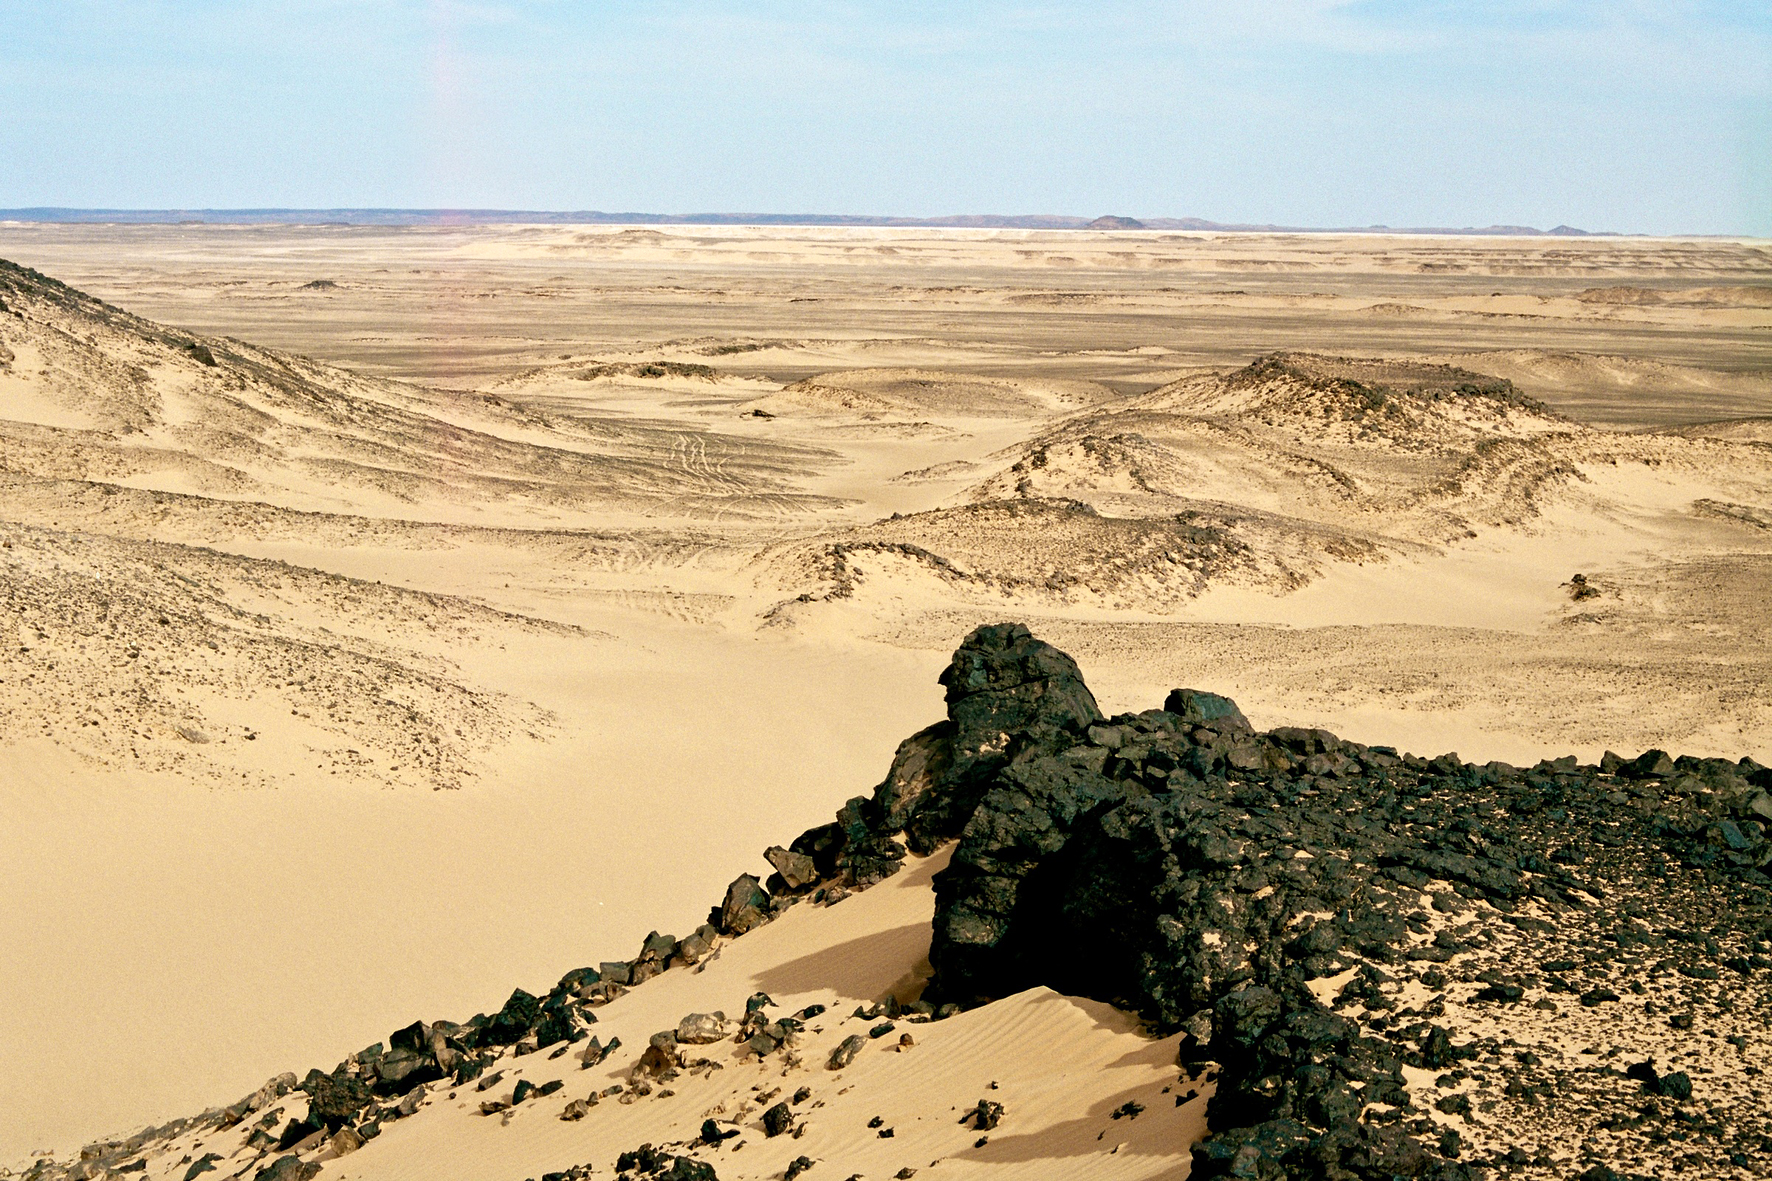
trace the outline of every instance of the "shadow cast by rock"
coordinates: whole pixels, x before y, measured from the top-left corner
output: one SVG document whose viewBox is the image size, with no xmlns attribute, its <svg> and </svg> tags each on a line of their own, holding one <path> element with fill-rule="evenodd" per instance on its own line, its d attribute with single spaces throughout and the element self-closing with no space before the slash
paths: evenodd
<svg viewBox="0 0 1772 1181">
<path fill-rule="evenodd" d="M 905 1001 L 907 989 L 913 998 L 930 973 L 928 954 L 932 933 L 929 923 L 908 924 L 840 943 L 769 968 L 757 977 L 759 985 L 767 993 L 793 994 L 825 989 L 863 1001 L 878 1000 L 890 993 Z"/>
</svg>

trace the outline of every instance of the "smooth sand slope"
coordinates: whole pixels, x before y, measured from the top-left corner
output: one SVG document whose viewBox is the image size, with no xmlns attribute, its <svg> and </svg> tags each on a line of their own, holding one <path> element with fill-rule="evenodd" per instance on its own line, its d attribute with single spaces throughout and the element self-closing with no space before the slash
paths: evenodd
<svg viewBox="0 0 1772 1181">
<path fill-rule="evenodd" d="M 739 1134 L 714 1153 L 722 1178 L 776 1178 L 798 1156 L 876 1177 L 940 1164 L 941 1176 L 1038 1177 L 1054 1173 L 1130 1178 L 1172 1176 L 1201 1127 L 1208 1086 L 1186 1104 L 1175 1104 L 1175 1039 L 1141 1037 L 1131 1019 L 1104 1005 L 1036 989 L 938 1023 L 899 1022 L 893 1033 L 871 1040 L 848 1068 L 829 1070 L 826 1059 L 845 1038 L 881 1024 L 851 1012 L 891 994 L 913 996 L 926 976 L 932 875 L 946 863 L 942 853 L 833 908 L 800 907 L 770 926 L 730 944 L 696 971 L 673 971 L 596 1010 L 595 1036 L 634 1048 L 720 997 L 731 1030 L 752 995 L 765 992 L 778 1016 L 822 1005 L 791 1049 L 760 1059 L 727 1039 L 684 1049 L 693 1065 L 665 1083 L 634 1086 L 633 1054 L 623 1051 L 588 1069 L 582 1045 L 504 1054 L 486 1076 L 491 1086 L 441 1087 L 410 1117 L 344 1158 L 321 1152 L 326 1174 L 352 1178 L 472 1179 L 532 1175 L 595 1162 L 596 1171 L 639 1144 L 682 1145 L 697 1141 L 705 1118 Z M 205 1151 L 220 1153 L 214 1168 L 225 1176 L 260 1158 L 258 1147 L 243 1147 L 254 1127 L 303 1117 L 305 1097 L 297 1091 L 236 1129 L 199 1129 L 153 1146 L 145 1177 L 178 1177 Z M 958 1120 L 982 1098 L 1013 1111 L 1012 1129 L 984 1138 Z M 798 1132 L 769 1138 L 758 1120 L 764 1109 L 790 1101 Z M 564 1088 L 489 1116 L 482 1103 L 507 1104 L 523 1080 L 539 1087 L 560 1079 Z M 581 1119 L 562 1120 L 567 1104 L 601 1095 Z M 1130 1101 L 1149 1113 L 1131 1121 L 1111 1114 Z"/>
<path fill-rule="evenodd" d="M 649 928 L 690 928 L 726 880 L 881 776 L 899 738 L 940 715 L 936 670 L 976 622 L 1021 617 L 1078 657 L 1107 710 L 1146 706 L 1180 683 L 1229 691 L 1260 725 L 1311 723 L 1420 752 L 1508 759 L 1653 747 L 1772 760 L 1765 597 L 1772 580 L 1768 253 L 1763 243 L 784 231 L 140 229 L 1 226 L 0 251 L 108 302 L 8 268 L 0 277 L 0 798 L 4 799 L 7 1031 L 0 1040 L 0 1160 L 228 1102 L 276 1071 L 332 1062 L 418 1013 L 463 1015 L 594 959 L 629 955 Z"/>
</svg>

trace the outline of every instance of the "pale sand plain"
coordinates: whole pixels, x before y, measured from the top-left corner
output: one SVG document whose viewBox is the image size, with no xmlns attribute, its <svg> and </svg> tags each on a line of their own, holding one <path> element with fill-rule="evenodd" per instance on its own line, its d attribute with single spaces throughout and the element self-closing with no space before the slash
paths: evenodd
<svg viewBox="0 0 1772 1181">
<path fill-rule="evenodd" d="M 735 873 L 880 779 L 898 740 L 941 714 L 936 672 L 977 622 L 1016 617 L 1077 657 L 1107 711 L 1147 708 L 1184 683 L 1232 694 L 1259 726 L 1301 722 L 1415 751 L 1512 760 L 1649 748 L 1772 760 L 1766 596 L 1772 581 L 1772 252 L 1763 242 L 639 228 L 7 227 L 0 254 L 181 333 L 70 300 L 16 298 L 0 320 L 0 575 L 8 584 L 0 678 L 5 1033 L 0 1033 L 0 1161 L 230 1101 L 279 1070 L 323 1066 L 417 1017 L 464 1017 L 589 961 L 629 956 L 649 929 L 688 931 Z M 351 1158 L 348 1175 L 396 1174 L 391 1142 Z M 885 953 L 892 980 L 917 966 L 909 938 Z M 523 1167 L 568 1163 L 539 1141 Z"/>
</svg>

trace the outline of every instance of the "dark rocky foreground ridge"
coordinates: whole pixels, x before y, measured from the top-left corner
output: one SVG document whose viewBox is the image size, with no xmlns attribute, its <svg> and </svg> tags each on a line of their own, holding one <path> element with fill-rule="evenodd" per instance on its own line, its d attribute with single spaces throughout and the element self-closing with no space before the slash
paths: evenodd
<svg viewBox="0 0 1772 1181">
<path fill-rule="evenodd" d="M 1768 1046 L 1772 771 L 1751 760 L 1672 758 L 1659 750 L 1585 767 L 1569 756 L 1527 768 L 1416 757 L 1293 726 L 1258 733 L 1227 697 L 1176 689 L 1160 709 L 1104 719 L 1072 659 L 1014 624 L 976 629 L 944 672 L 949 718 L 905 740 L 875 794 L 847 801 L 834 820 L 764 854 L 777 871 L 765 882 L 745 874 L 689 939 L 653 934 L 636 958 L 573 971 L 541 998 L 519 990 L 497 1015 L 411 1026 L 326 1073 L 284 1077 L 207 1120 L 235 1124 L 295 1087 L 308 1093 L 307 1115 L 266 1140 L 264 1177 L 314 1175 L 295 1153 L 325 1139 L 344 1152 L 415 1108 L 424 1082 L 480 1078 L 504 1048 L 587 1042 L 586 1064 L 613 1052 L 591 1037 L 595 1006 L 661 972 L 691 964 L 797 903 L 828 904 L 895 874 L 906 856 L 957 842 L 948 868 L 937 875 L 930 986 L 908 1009 L 925 1019 L 1041 985 L 1137 1011 L 1156 1033 L 1182 1033 L 1179 1067 L 1189 1081 L 1216 1075 L 1208 1138 L 1193 1148 L 1194 1178 L 1380 1178 L 1772 1176 L 1772 1088 L 1758 1065 Z M 629 1175 L 714 1176 L 709 1165 L 647 1147 L 614 1163 Z M 88 1149 L 89 1161 L 117 1168 L 162 1129 Z M 763 1056 L 787 1023 L 748 1014 L 737 1035 Z M 661 1033 L 635 1067 L 668 1069 L 676 1040 Z"/>
<path fill-rule="evenodd" d="M 1549 1167 L 1548 1146 L 1575 1133 L 1595 1179 L 1654 1165 L 1706 1175 L 1772 1171 L 1772 1093 L 1749 1063 L 1731 1077 L 1662 1070 L 1626 1042 L 1591 1055 L 1586 1078 L 1545 1066 L 1544 1055 L 1488 1028 L 1530 1014 L 1633 1008 L 1667 1028 L 1691 1030 L 1696 1009 L 1763 1042 L 1768 1011 L 1772 772 L 1751 760 L 1673 759 L 1659 751 L 1583 767 L 1571 756 L 1526 768 L 1410 756 L 1291 726 L 1258 734 L 1227 698 L 1177 689 L 1161 709 L 1103 720 L 1072 661 L 1015 624 L 970 635 L 945 674 L 950 720 L 907 740 L 875 798 L 845 806 L 863 846 L 901 832 L 917 852 L 958 837 L 951 866 L 936 879 L 932 998 L 969 1004 L 1038 984 L 1136 1009 L 1161 1033 L 1184 1029 L 1183 1058 L 1221 1064 L 1209 1139 L 1194 1150 L 1194 1177 L 1465 1177 L 1484 1162 L 1512 1173 Z M 1481 1112 L 1544 1137 L 1536 1152 L 1511 1142 L 1488 1157 L 1464 1148 L 1473 1102 L 1460 1085 L 1475 1074 Z M 1411 1099 L 1404 1067 L 1438 1073 L 1437 1121 Z M 1466 988 L 1475 1031 L 1446 1018 L 1451 980 Z M 1624 1132 L 1607 1153 L 1581 1132 Z M 1745 1057 L 1750 1036 L 1737 1031 L 1729 1044 Z"/>
</svg>

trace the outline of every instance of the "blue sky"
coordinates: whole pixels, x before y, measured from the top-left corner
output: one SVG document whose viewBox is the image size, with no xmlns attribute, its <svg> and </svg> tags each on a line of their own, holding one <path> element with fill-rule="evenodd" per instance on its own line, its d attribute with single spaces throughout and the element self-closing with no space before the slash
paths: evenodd
<svg viewBox="0 0 1772 1181">
<path fill-rule="evenodd" d="M 1772 4 L 1628 0 L 1607 3 L 1287 0 L 1235 3 L 794 2 L 719 3 L 520 0 L 0 0 L 0 204 L 129 207 L 362 206 L 875 213 L 923 216 L 964 212 L 1163 215 L 1310 225 L 1559 224 L 1628 231 L 1772 234 Z"/>
</svg>

